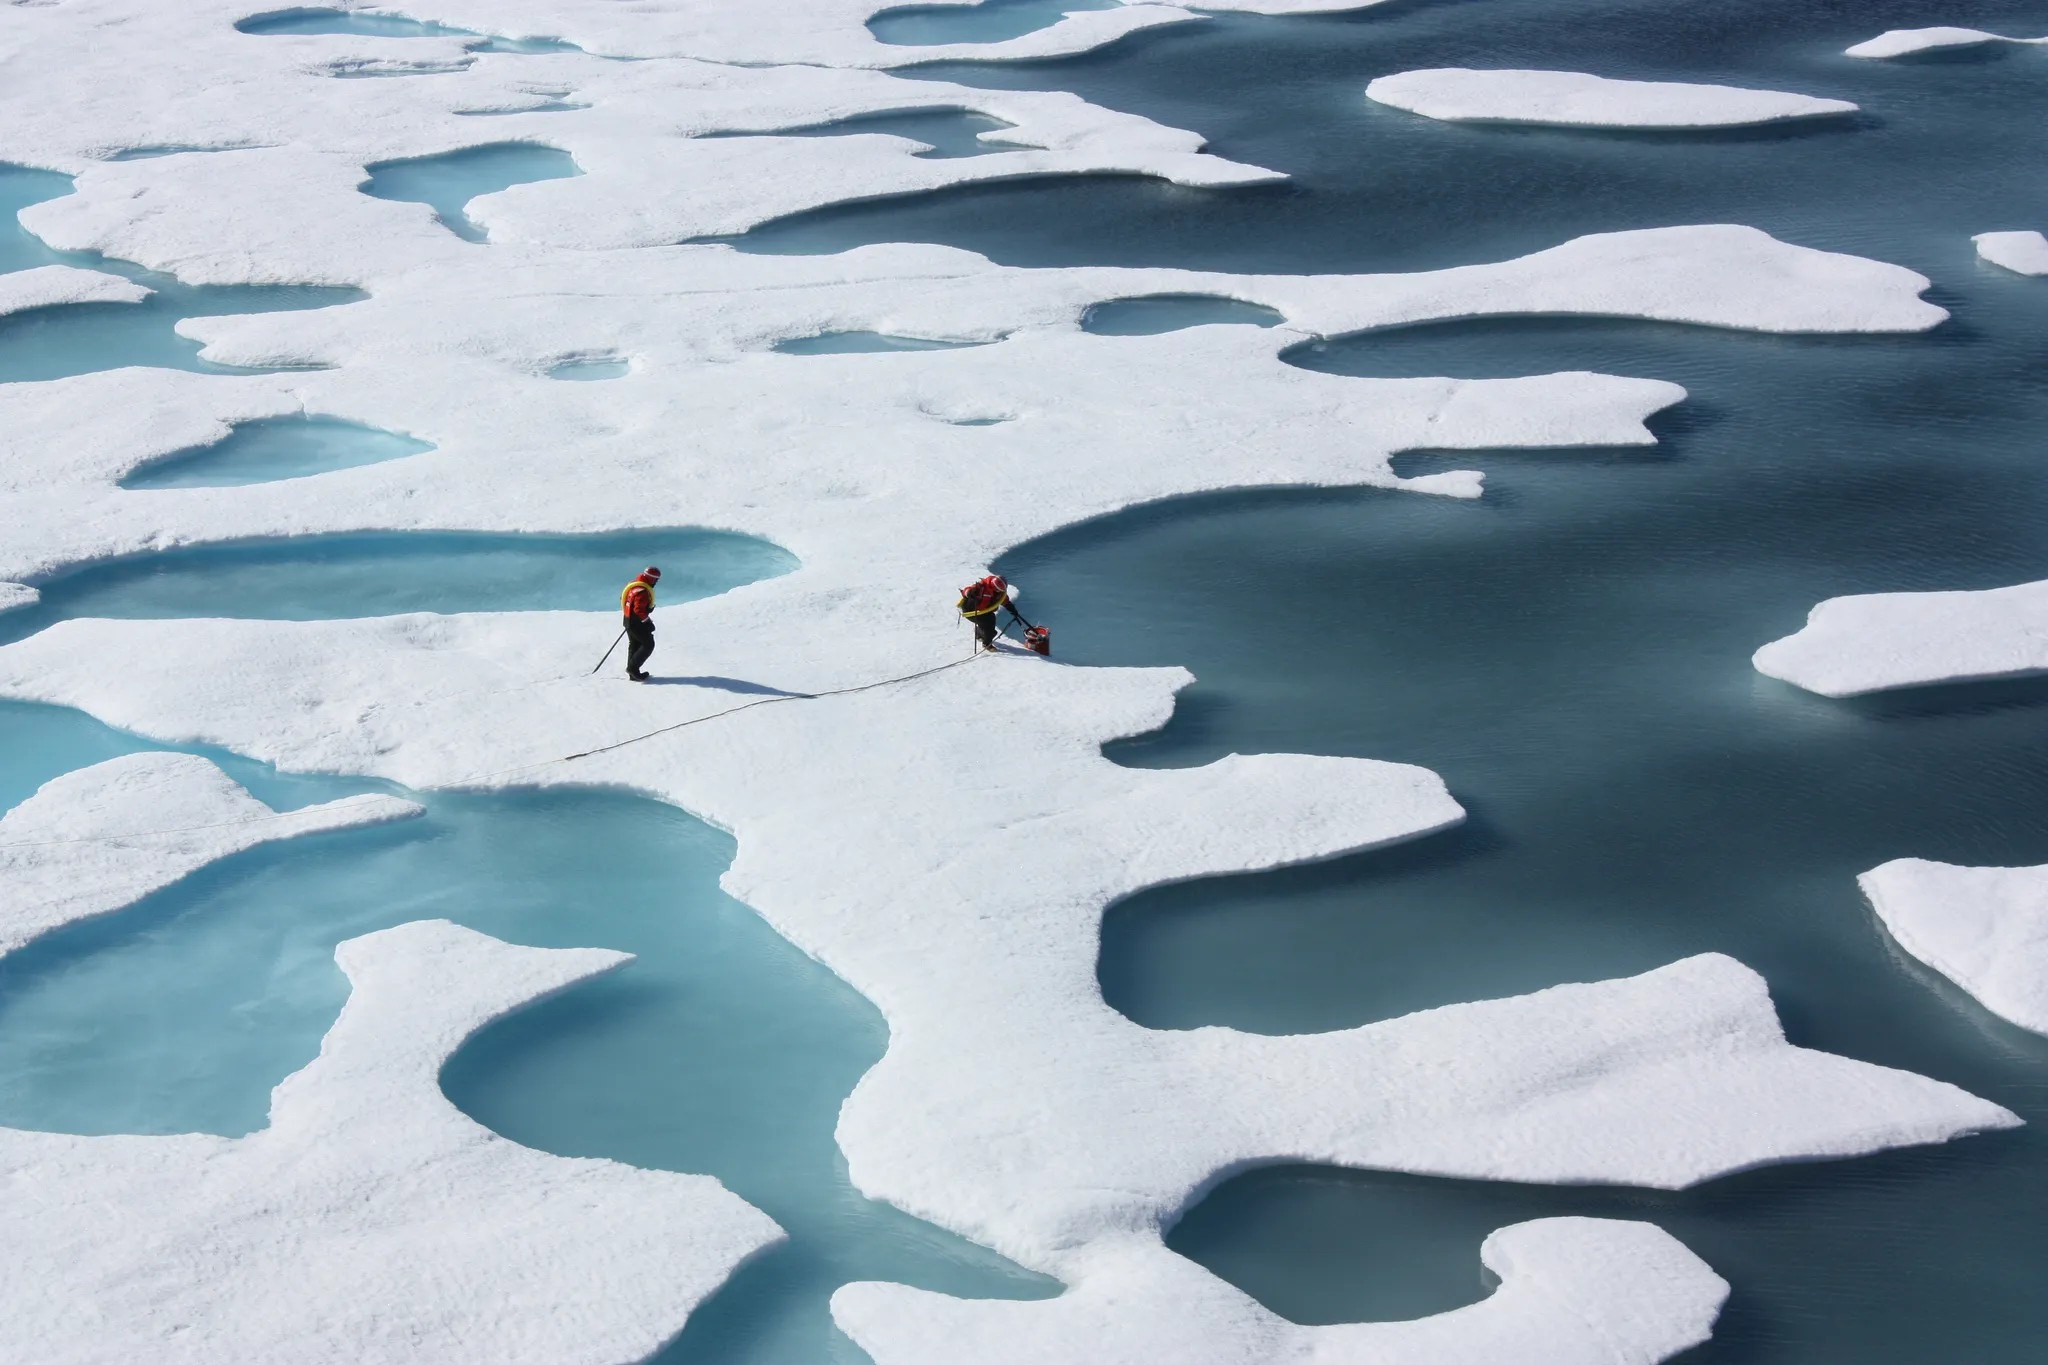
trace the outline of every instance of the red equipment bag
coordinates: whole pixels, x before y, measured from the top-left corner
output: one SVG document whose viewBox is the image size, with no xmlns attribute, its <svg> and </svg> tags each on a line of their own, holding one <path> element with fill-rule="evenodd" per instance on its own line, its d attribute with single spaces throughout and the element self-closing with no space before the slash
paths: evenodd
<svg viewBox="0 0 2048 1365">
<path fill-rule="evenodd" d="M 1025 632 L 1024 643 L 1028 649 L 1041 656 L 1050 657 L 1050 633 L 1048 628 L 1043 626 L 1032 626 Z"/>
</svg>

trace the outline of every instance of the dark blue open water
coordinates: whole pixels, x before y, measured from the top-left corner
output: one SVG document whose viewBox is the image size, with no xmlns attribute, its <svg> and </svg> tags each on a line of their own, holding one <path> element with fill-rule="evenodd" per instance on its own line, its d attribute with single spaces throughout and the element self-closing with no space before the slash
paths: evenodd
<svg viewBox="0 0 2048 1365">
<path fill-rule="evenodd" d="M 1338 1028 L 1440 1004 L 1643 970 L 1693 951 L 1727 950 L 1766 974 L 1794 1041 L 1948 1079 L 2014 1108 L 2038 1126 L 1942 1149 L 1754 1173 L 1679 1195 L 1533 1189 L 1302 1169 L 1263 1170 L 1223 1186 L 1175 1230 L 1173 1245 L 1301 1322 L 1407 1318 L 1480 1298 L 1477 1244 L 1493 1226 L 1564 1211 L 1651 1218 L 1680 1236 L 1735 1285 L 1719 1334 L 1687 1360 L 1815 1365 L 2036 1359 L 2048 1320 L 2034 1282 L 2048 1259 L 2048 1041 L 2002 1024 L 1890 947 L 1855 889 L 1855 874 L 1896 855 L 2008 864 L 2048 861 L 2048 686 L 2022 683 L 1831 703 L 1755 675 L 1747 656 L 1831 593 L 1997 585 L 2048 576 L 2048 486 L 2040 434 L 2048 414 L 2048 289 L 1974 261 L 1970 233 L 2043 221 L 2045 63 L 2028 51 L 1893 65 L 1828 55 L 1884 28 L 1946 21 L 2042 32 L 2048 6 L 1536 4 L 1509 0 L 1277 26 L 1225 21 L 1067 65 L 1082 94 L 1209 132 L 1218 152 L 1295 171 L 1293 186 L 1146 210 L 1142 183 L 1010 188 L 898 206 L 892 231 L 1015 259 L 1100 259 L 1274 269 L 1409 268 L 1512 255 L 1587 231 L 1687 222 L 1744 221 L 1811 245 L 1859 251 L 1922 269 L 1956 320 L 1922 339 L 1786 339 L 1627 323 L 1526 320 L 1417 327 L 1300 350 L 1294 362 L 1339 376 L 1506 375 L 1583 368 L 1677 380 L 1693 397 L 1659 421 L 1657 451 L 1407 456 L 1403 468 L 1484 467 L 1490 495 L 1474 504 L 1374 493 L 1248 493 L 1133 511 L 1006 556 L 1070 661 L 1190 665 L 1200 678 L 1166 731 L 1113 749 L 1124 762 L 1179 766 L 1234 751 L 1295 750 L 1399 759 L 1438 769 L 1474 818 L 1459 832 L 1311 869 L 1159 889 L 1111 910 L 1100 975 L 1112 1004 L 1158 1028 L 1220 1022 L 1270 1033 Z M 1453 127 L 1365 105 L 1356 92 L 1372 75 L 1432 65 L 1551 65 L 1621 76 L 1717 79 L 1857 99 L 1867 115 L 1845 128 L 1673 138 Z M 1062 230 L 1027 241 L 1012 226 L 1057 202 Z M 1139 618 L 1122 609 L 1145 582 L 1173 585 Z"/>
<path fill-rule="evenodd" d="M 1641 0 L 1415 0 L 1344 19 L 1216 19 L 1057 64 L 926 69 L 949 80 L 1062 89 L 1205 133 L 1218 153 L 1291 171 L 1287 186 L 1203 192 L 1114 177 L 989 186 L 802 215 L 746 234 L 747 249 L 830 251 L 869 241 L 942 240 L 1020 263 L 1159 264 L 1288 271 L 1422 268 L 1513 256 L 1587 231 L 1727 220 L 1920 268 L 1957 319 L 1929 337 L 1786 340 L 1625 323 L 1500 322 L 1419 328 L 1301 350 L 1295 362 L 1339 375 L 1514 374 L 1587 367 L 1687 384 L 1655 451 L 1409 456 L 1408 467 L 1483 466 L 1490 496 L 1477 504 L 1373 493 L 1249 493 L 1136 511 L 1047 539 L 1006 557 L 1070 661 L 1191 665 L 1201 679 L 1164 733 L 1114 747 L 1119 762 L 1174 766 L 1234 751 L 1291 750 L 1402 759 L 1440 770 L 1474 817 L 1461 831 L 1316 868 L 1157 890 L 1111 910 L 1100 972 L 1111 1003 L 1150 1026 L 1325 1030 L 1453 1001 L 1641 970 L 1697 950 L 1728 950 L 1766 974 L 1795 1041 L 1948 1079 L 2014 1108 L 2038 1126 L 1929 1151 L 1759 1172 L 1677 1195 L 1481 1185 L 1318 1170 L 1268 1169 L 1226 1184 L 1175 1229 L 1174 1246 L 1304 1323 L 1413 1317 L 1480 1297 L 1477 1244 L 1494 1226 L 1561 1211 L 1649 1217 L 1679 1235 L 1735 1285 L 1727 1316 L 1697 1362 L 1869 1365 L 2035 1360 L 2048 1325 L 2034 1282 L 2048 1259 L 2048 1042 L 2003 1025 L 1890 950 L 1855 892 L 1854 874 L 1894 855 L 2008 864 L 2048 860 L 2048 686 L 2008 685 L 1839 704 L 1758 677 L 1747 655 L 1834 592 L 1990 585 L 2048 576 L 2048 474 L 2043 473 L 2048 287 L 1975 262 L 1971 232 L 2048 224 L 2047 54 L 2017 49 L 1887 65 L 1833 55 L 1884 28 L 1946 22 L 2048 32 L 2048 3 L 1730 0 L 1707 9 Z M 794 1244 L 743 1273 L 689 1328 L 673 1359 L 801 1365 L 858 1358 L 826 1321 L 824 1299 L 845 1278 L 896 1278 L 962 1293 L 1034 1294 L 1046 1286 L 850 1192 L 828 1135 L 839 1100 L 883 1046 L 875 1013 L 715 889 L 730 846 L 696 822 L 641 801 L 566 795 L 435 799 L 423 823 L 312 839 L 233 859 L 121 916 L 56 937 L 0 972 L 0 1121 L 107 1129 L 246 1131 L 270 1083 L 309 1056 L 340 995 L 326 955 L 337 937 L 441 913 L 523 942 L 602 943 L 642 952 L 642 963 L 487 1031 L 448 1071 L 450 1095 L 499 1132 L 553 1150 L 715 1173 L 793 1229 Z M 1863 117 L 1814 128 L 1653 137 L 1440 125 L 1363 101 L 1374 75 L 1436 65 L 1525 65 L 1772 86 L 1861 101 Z M 136 743 L 67 712 L 0 706 L 0 799 Z M 78 309 L 0 322 L 0 379 L 45 377 L 19 328 L 148 313 Z M 127 329 L 61 352 L 65 374 L 119 355 L 196 366 L 183 343 L 132 353 Z M 265 798 L 289 806 L 350 788 L 230 765 Z M 159 585 L 177 593 L 241 566 L 204 555 Z M 409 576 L 372 553 L 349 570 L 388 586 Z M 1171 585 L 1131 612 L 1131 583 Z"/>
</svg>

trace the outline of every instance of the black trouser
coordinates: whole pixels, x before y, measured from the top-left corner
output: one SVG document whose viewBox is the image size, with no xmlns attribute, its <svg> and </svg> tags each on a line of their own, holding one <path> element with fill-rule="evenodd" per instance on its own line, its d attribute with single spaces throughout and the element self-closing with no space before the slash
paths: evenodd
<svg viewBox="0 0 2048 1365">
<path fill-rule="evenodd" d="M 973 623 L 978 643 L 985 648 L 994 649 L 997 633 L 997 620 L 998 612 L 991 612 L 985 615 L 967 618 Z"/>
<path fill-rule="evenodd" d="M 655 629 L 651 620 L 627 616 L 624 620 L 624 628 L 629 639 L 626 666 L 629 675 L 640 672 L 655 649 Z"/>
</svg>

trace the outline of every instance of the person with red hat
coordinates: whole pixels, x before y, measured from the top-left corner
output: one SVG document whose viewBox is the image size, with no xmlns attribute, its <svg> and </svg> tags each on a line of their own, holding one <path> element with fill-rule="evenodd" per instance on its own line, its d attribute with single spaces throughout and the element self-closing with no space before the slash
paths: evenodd
<svg viewBox="0 0 2048 1365">
<path fill-rule="evenodd" d="M 1007 607 L 1013 617 L 1022 621 L 1013 604 L 1009 585 L 1003 577 L 991 574 L 962 589 L 957 607 L 961 614 L 973 623 L 978 643 L 982 649 L 994 650 L 997 634 L 997 613 Z"/>
<path fill-rule="evenodd" d="M 624 587 L 621 596 L 624 630 L 630 641 L 626 658 L 627 677 L 634 682 L 647 682 L 650 676 L 641 668 L 655 650 L 655 629 L 651 614 L 655 605 L 655 587 L 661 576 L 659 568 L 650 566 Z"/>
</svg>

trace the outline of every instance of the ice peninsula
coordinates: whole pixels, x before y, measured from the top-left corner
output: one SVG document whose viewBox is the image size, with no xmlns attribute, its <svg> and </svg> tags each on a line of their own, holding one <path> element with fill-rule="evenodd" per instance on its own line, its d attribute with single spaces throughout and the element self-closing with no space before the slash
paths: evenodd
<svg viewBox="0 0 2048 1365">
<path fill-rule="evenodd" d="M 1889 862 L 1863 874 L 1858 881 L 1881 920 L 1903 949 L 1961 987 L 1991 1011 L 2024 1028 L 2048 1035 L 2048 867 L 1966 867 L 1907 857 Z"/>
<path fill-rule="evenodd" d="M 1894 688 L 2031 675 L 2048 671 L 2048 580 L 1991 590 L 1869 594 L 1826 599 L 1813 609 L 1801 630 L 1765 645 L 1753 655 L 1754 666 L 1763 673 L 1825 696 L 1842 697 Z"/>
<path fill-rule="evenodd" d="M 1632 129 L 1691 129 L 1741 126 L 1852 113 L 1859 107 L 1852 103 L 1785 92 L 1703 84 L 1617 80 L 1579 72 L 1541 70 L 1444 68 L 1414 70 L 1381 77 L 1368 84 L 1366 96 L 1380 103 L 1439 120 Z"/>
<path fill-rule="evenodd" d="M 1995 43 L 2037 45 L 2048 42 L 2048 38 L 2013 38 L 1973 28 L 1954 26 L 1935 26 L 1927 28 L 1890 30 L 1845 49 L 1845 56 L 1867 59 L 1888 59 L 1945 49 L 1965 48 Z"/>
</svg>

